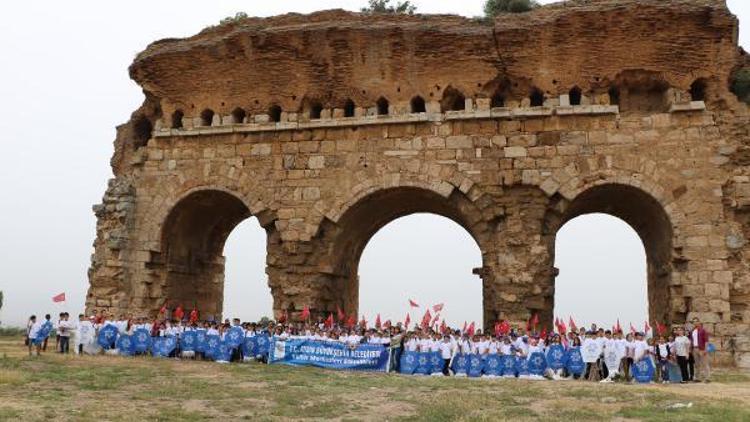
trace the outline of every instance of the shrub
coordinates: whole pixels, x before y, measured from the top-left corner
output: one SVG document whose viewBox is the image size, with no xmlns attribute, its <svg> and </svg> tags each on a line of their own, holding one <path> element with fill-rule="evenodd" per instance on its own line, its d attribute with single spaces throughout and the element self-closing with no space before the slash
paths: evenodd
<svg viewBox="0 0 750 422">
<path fill-rule="evenodd" d="M 530 11 L 539 6 L 538 2 L 534 0 L 487 0 L 485 3 L 484 10 L 486 17 L 491 18 L 504 13 L 522 13 Z"/>
<path fill-rule="evenodd" d="M 732 77 L 730 90 L 736 95 L 739 100 L 744 102 L 750 105 L 750 68 L 744 68 L 735 72 Z"/>
<path fill-rule="evenodd" d="M 413 14 L 416 10 L 416 6 L 409 1 L 400 1 L 394 6 L 390 4 L 391 0 L 368 0 L 369 6 L 361 9 L 362 13 L 377 13 L 400 14 Z"/>
</svg>

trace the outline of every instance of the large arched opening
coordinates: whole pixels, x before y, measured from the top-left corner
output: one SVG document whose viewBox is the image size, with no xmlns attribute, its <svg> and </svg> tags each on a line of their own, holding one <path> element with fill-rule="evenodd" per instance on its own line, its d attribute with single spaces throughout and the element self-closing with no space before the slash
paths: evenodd
<svg viewBox="0 0 750 422">
<path fill-rule="evenodd" d="M 587 235 L 602 237 L 617 235 L 631 246 L 611 245 L 619 248 L 623 246 L 631 248 L 628 259 L 637 259 L 640 249 L 627 229 L 623 227 L 622 222 L 626 223 L 638 236 L 645 256 L 645 284 L 648 314 L 644 314 L 638 321 L 643 322 L 647 317 L 649 322 L 669 323 L 684 320 L 684 310 L 672 309 L 670 300 L 672 287 L 670 283 L 672 275 L 672 225 L 664 208 L 653 196 L 636 187 L 620 184 L 604 184 L 585 190 L 570 202 L 561 205 L 562 211 L 551 225 L 556 236 L 566 235 L 567 226 L 579 230 L 585 229 L 597 231 Z M 565 287 L 559 284 L 565 280 L 562 273 L 566 268 L 561 268 L 554 289 L 561 288 L 566 296 L 571 295 L 561 306 L 568 309 L 575 308 L 585 315 L 591 315 L 599 306 L 592 306 L 593 301 L 604 304 L 618 302 L 618 306 L 631 307 L 635 313 L 645 305 L 638 297 L 643 288 L 643 282 L 638 280 L 639 268 L 631 268 L 627 274 L 615 274 L 616 268 L 601 268 L 601 272 L 597 271 L 596 277 L 600 279 L 599 285 L 573 292 L 564 292 Z M 594 255 L 577 259 L 578 266 L 588 266 L 591 271 L 606 257 L 612 258 L 613 252 L 602 242 L 598 251 L 589 253 Z M 602 318 L 603 322 L 610 322 L 618 318 L 616 307 L 610 307 L 612 315 Z M 622 277 L 627 277 L 628 286 L 613 286 L 612 283 L 622 283 Z M 628 293 L 615 294 L 618 289 L 624 287 Z M 619 234 L 608 230 L 614 225 Z M 556 247 L 565 247 L 565 242 L 559 242 Z M 554 254 L 562 254 L 557 248 Z M 591 227 L 592 222 L 599 227 Z M 568 317 L 564 314 L 557 317 Z M 559 300 L 556 293 L 555 301 Z"/>
<path fill-rule="evenodd" d="M 376 315 L 381 315 L 381 321 L 402 321 L 408 311 L 413 322 L 419 322 L 428 308 L 436 323 L 444 320 L 451 326 L 458 326 L 464 321 L 482 323 L 482 281 L 471 271 L 482 266 L 481 250 L 476 242 L 464 228 L 450 219 L 433 214 L 413 214 L 392 221 L 375 233 L 366 245 L 359 262 L 359 312 L 373 322 Z M 411 308 L 407 299 L 414 299 L 421 308 Z M 437 312 L 436 305 L 443 305 Z"/>
<path fill-rule="evenodd" d="M 246 221 L 252 226 L 257 220 L 253 218 L 246 204 L 233 194 L 218 190 L 201 190 L 191 193 L 182 199 L 173 207 L 164 224 L 162 234 L 163 255 L 166 268 L 166 278 L 163 288 L 163 296 L 174 306 L 180 304 L 189 309 L 195 308 L 199 310 L 202 319 L 217 319 L 230 316 L 223 314 L 225 293 L 225 264 L 224 249 L 229 236 L 241 222 Z M 266 279 L 264 274 L 254 274 L 256 278 Z M 265 246 L 258 254 L 267 255 Z M 241 289 L 250 293 L 247 288 Z"/>
<path fill-rule="evenodd" d="M 402 223 L 413 224 L 413 218 L 432 220 L 428 224 L 447 225 L 463 237 L 463 244 L 469 245 L 470 250 L 460 252 L 465 256 L 474 257 L 457 263 L 469 278 L 482 266 L 489 248 L 481 245 L 488 245 L 488 226 L 482 219 L 481 213 L 472 202 L 456 189 L 446 196 L 429 189 L 414 187 L 399 187 L 376 191 L 360 199 L 343 214 L 330 234 L 333 240 L 329 254 L 332 282 L 330 301 L 325 304 L 326 312 L 341 308 L 347 315 L 356 314 L 361 316 L 360 304 L 364 305 L 363 311 L 373 313 L 386 301 L 399 302 L 388 312 L 393 312 L 392 319 L 403 320 L 409 292 L 419 293 L 425 300 L 422 309 L 411 311 L 412 322 L 416 314 L 425 312 L 424 306 L 437 304 L 440 293 L 423 292 L 421 287 L 429 283 L 429 276 L 422 277 L 422 283 L 406 288 L 402 285 L 389 291 L 376 285 L 382 280 L 386 284 L 393 280 L 384 281 L 388 277 L 393 277 L 393 273 L 384 272 L 372 273 L 368 263 L 361 268 L 364 249 L 383 228 L 392 223 L 397 231 Z M 484 303 L 470 286 L 467 292 L 474 310 L 465 315 L 476 315 L 476 321 L 481 327 Z M 442 254 L 452 254 L 456 248 L 456 244 L 444 244 Z M 365 277 L 372 277 L 362 289 L 360 285 L 361 269 L 366 269 Z M 465 288 L 457 279 L 451 286 L 441 286 L 450 291 Z M 411 251 L 414 255 L 399 258 L 400 263 L 410 264 L 410 256 L 414 256 L 414 264 L 419 251 Z M 482 282 L 475 274 L 474 289 L 483 291 Z M 360 296 L 361 292 L 368 294 L 366 299 Z M 388 265 L 377 261 L 373 265 Z M 413 267 L 411 271 L 420 271 Z"/>
<path fill-rule="evenodd" d="M 607 214 L 596 213 L 582 215 L 570 220 L 557 232 L 555 248 L 555 266 L 559 271 L 555 285 L 554 315 L 566 322 L 571 318 L 580 323 L 595 323 L 605 327 L 611 327 L 619 320 L 621 324 L 632 323 L 641 328 L 644 319 L 648 317 L 647 276 L 646 253 L 641 239 L 632 227 L 622 220 Z"/>
</svg>

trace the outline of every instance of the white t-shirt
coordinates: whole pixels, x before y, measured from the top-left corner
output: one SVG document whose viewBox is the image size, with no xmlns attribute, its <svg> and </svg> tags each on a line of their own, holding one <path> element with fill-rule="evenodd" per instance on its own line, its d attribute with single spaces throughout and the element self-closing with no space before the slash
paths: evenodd
<svg viewBox="0 0 750 422">
<path fill-rule="evenodd" d="M 42 323 L 40 322 L 35 322 L 31 327 L 29 331 L 29 336 L 28 334 L 29 339 L 33 340 L 38 336 L 40 329 L 41 331 Z"/>
<path fill-rule="evenodd" d="M 449 359 L 452 357 L 453 353 L 453 347 L 451 343 L 449 342 L 440 342 L 438 346 L 442 359 Z"/>
<path fill-rule="evenodd" d="M 688 337 L 684 336 L 679 336 L 675 338 L 674 345 L 674 349 L 676 356 L 689 357 L 690 345 L 690 341 Z"/>
<path fill-rule="evenodd" d="M 646 341 L 642 340 L 640 341 L 634 341 L 634 357 L 635 361 L 639 361 L 640 360 L 646 355 L 649 348 L 649 347 Z"/>
</svg>

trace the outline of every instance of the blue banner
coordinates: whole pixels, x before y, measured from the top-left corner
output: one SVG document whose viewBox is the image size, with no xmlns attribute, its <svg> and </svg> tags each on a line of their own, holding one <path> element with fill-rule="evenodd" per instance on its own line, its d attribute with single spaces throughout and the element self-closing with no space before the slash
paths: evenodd
<svg viewBox="0 0 750 422">
<path fill-rule="evenodd" d="M 404 351 L 401 355 L 400 359 L 399 372 L 403 374 L 408 374 L 410 375 L 414 373 L 416 369 L 418 360 L 419 352 L 411 351 Z"/>
<path fill-rule="evenodd" d="M 205 335 L 205 348 L 204 352 L 206 356 L 215 359 L 220 352 L 219 348 L 221 344 L 221 339 L 219 335 L 211 334 L 213 335 Z"/>
<path fill-rule="evenodd" d="M 180 337 L 180 345 L 181 351 L 195 351 L 197 342 L 197 336 L 196 331 L 184 331 Z"/>
<path fill-rule="evenodd" d="M 133 354 L 135 349 L 135 345 L 133 340 L 131 336 L 127 335 L 120 335 L 116 342 L 116 347 L 120 355 L 128 356 Z"/>
<path fill-rule="evenodd" d="M 569 372 L 574 375 L 582 375 L 585 369 L 585 364 L 583 360 L 582 356 L 578 347 L 571 347 L 566 354 L 566 367 Z"/>
<path fill-rule="evenodd" d="M 655 368 L 650 358 L 646 357 L 638 361 L 633 363 L 632 370 L 633 376 L 637 382 L 642 383 L 648 383 L 653 381 Z"/>
<path fill-rule="evenodd" d="M 134 331 L 133 336 L 134 352 L 139 353 L 144 353 L 148 351 L 151 347 L 152 341 L 150 332 L 146 329 L 141 328 Z"/>
<path fill-rule="evenodd" d="M 196 335 L 195 350 L 196 352 L 203 353 L 207 352 L 207 338 L 206 340 L 207 332 L 205 329 L 199 329 L 195 331 Z"/>
<path fill-rule="evenodd" d="M 430 352 L 418 352 L 417 365 L 415 372 L 416 374 L 429 375 L 431 372 L 430 356 Z"/>
<path fill-rule="evenodd" d="M 484 371 L 485 375 L 494 376 L 502 376 L 501 356 L 495 354 L 487 355 L 485 362 Z"/>
<path fill-rule="evenodd" d="M 43 323 L 38 332 L 36 338 L 32 339 L 33 344 L 42 344 L 46 338 L 48 338 L 50 334 L 53 327 L 51 321 L 47 321 Z"/>
<path fill-rule="evenodd" d="M 339 343 L 304 340 L 293 340 L 281 341 L 273 340 L 268 362 L 274 364 L 279 363 L 298 366 L 314 366 L 326 368 L 386 372 L 388 368 L 389 358 L 388 349 L 381 345 L 367 344 L 361 344 L 354 348 Z"/>
<path fill-rule="evenodd" d="M 245 334 L 243 329 L 238 326 L 234 326 L 228 330 L 225 336 L 225 342 L 229 347 L 233 348 L 237 348 L 241 346 L 244 340 Z"/>
<path fill-rule="evenodd" d="M 544 375 L 546 368 L 546 359 L 545 355 L 541 352 L 534 352 L 529 356 L 528 361 L 528 366 L 530 374 L 539 376 Z"/>
<path fill-rule="evenodd" d="M 516 368 L 515 357 L 512 355 L 503 355 L 499 357 L 502 369 L 502 375 L 506 377 L 516 377 Z"/>
<path fill-rule="evenodd" d="M 518 356 L 520 357 L 516 357 L 516 371 L 519 377 L 522 376 L 527 376 L 530 374 L 529 369 L 528 360 L 526 357 L 522 357 Z"/>
<path fill-rule="evenodd" d="M 459 354 L 454 357 L 452 365 L 452 369 L 455 375 L 468 375 L 468 355 L 464 354 Z"/>
<path fill-rule="evenodd" d="M 548 347 L 546 358 L 548 367 L 554 370 L 559 370 L 565 367 L 567 362 L 566 361 L 567 356 L 564 349 L 562 345 L 556 344 Z"/>
<path fill-rule="evenodd" d="M 97 339 L 99 346 L 106 350 L 114 348 L 117 337 L 118 331 L 117 327 L 113 325 L 106 325 L 100 329 Z"/>
<path fill-rule="evenodd" d="M 271 338 L 265 333 L 255 336 L 255 352 L 256 356 L 263 356 L 267 355 L 270 351 L 271 343 Z"/>
<path fill-rule="evenodd" d="M 479 355 L 474 354 L 470 354 L 468 361 L 468 377 L 480 377 L 484 368 L 484 363 L 482 357 Z"/>
<path fill-rule="evenodd" d="M 441 357 L 440 352 L 430 352 L 430 365 L 432 374 L 442 373 L 443 369 L 444 362 Z"/>
<path fill-rule="evenodd" d="M 222 341 L 218 346 L 213 353 L 213 358 L 218 362 L 229 362 L 231 359 L 232 350 L 235 349 L 231 345 L 224 341 Z"/>
</svg>

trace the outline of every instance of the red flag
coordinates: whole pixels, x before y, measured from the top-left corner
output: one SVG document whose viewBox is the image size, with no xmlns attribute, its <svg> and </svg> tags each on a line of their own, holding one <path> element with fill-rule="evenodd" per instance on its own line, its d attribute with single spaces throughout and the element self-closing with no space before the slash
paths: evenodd
<svg viewBox="0 0 750 422">
<path fill-rule="evenodd" d="M 52 297 L 52 301 L 55 303 L 64 302 L 66 301 L 66 296 L 64 292 Z"/>
<path fill-rule="evenodd" d="M 560 321 L 558 317 L 555 317 L 554 325 L 557 329 L 559 333 L 560 330 L 559 328 L 560 326 Z"/>
<path fill-rule="evenodd" d="M 659 335 L 663 335 L 666 330 L 666 326 L 658 322 L 656 322 L 657 332 Z"/>
<path fill-rule="evenodd" d="M 444 305 L 445 304 L 441 303 L 433 306 L 433 311 L 437 313 L 442 311 Z"/>
<path fill-rule="evenodd" d="M 445 321 L 443 318 L 440 328 L 440 332 L 444 335 L 447 330 L 447 326 Z"/>
<path fill-rule="evenodd" d="M 533 317 L 532 322 L 534 330 L 535 330 L 539 323 L 539 318 L 537 313 L 535 313 Z"/>
<path fill-rule="evenodd" d="M 326 320 L 325 319 L 324 325 L 326 328 L 330 328 L 333 326 L 334 322 L 334 320 L 333 313 L 331 312 Z"/>
<path fill-rule="evenodd" d="M 432 318 L 431 314 L 429 309 L 427 309 L 425 314 L 424 315 L 422 320 L 421 325 L 423 329 L 427 329 L 430 325 Z"/>
<path fill-rule="evenodd" d="M 571 331 L 577 332 L 578 330 L 578 329 L 571 315 L 569 318 L 569 323 Z"/>
<path fill-rule="evenodd" d="M 310 317 L 310 310 L 308 306 L 306 304 L 300 314 L 300 320 L 302 320 L 304 321 L 309 319 Z"/>
<path fill-rule="evenodd" d="M 647 334 L 651 329 L 647 321 L 644 324 L 644 334 Z"/>
<path fill-rule="evenodd" d="M 337 313 L 338 321 L 340 322 L 344 322 L 346 318 L 346 316 L 345 314 L 339 306 L 337 306 Z"/>
<path fill-rule="evenodd" d="M 189 320 L 190 324 L 195 323 L 197 322 L 199 318 L 199 314 L 197 309 L 195 308 L 193 308 L 190 313 Z"/>
<path fill-rule="evenodd" d="M 377 314 L 375 321 L 375 326 L 377 329 L 381 329 L 381 319 L 380 314 Z"/>
<path fill-rule="evenodd" d="M 511 328 L 510 325 L 507 320 L 503 320 L 500 325 L 501 334 L 506 335 L 509 333 Z"/>
<path fill-rule="evenodd" d="M 362 319 L 360 320 L 359 324 L 361 327 L 366 329 L 367 327 L 367 322 L 364 315 L 362 315 Z"/>
<path fill-rule="evenodd" d="M 435 325 L 439 320 L 440 314 L 435 314 L 435 315 L 432 320 L 431 325 Z"/>
<path fill-rule="evenodd" d="M 352 328 L 356 325 L 356 318 L 354 314 L 353 314 L 347 319 L 346 323 L 346 327 L 351 329 Z"/>
<path fill-rule="evenodd" d="M 174 319 L 176 319 L 179 321 L 181 321 L 183 319 L 184 315 L 184 311 L 181 304 L 175 309 L 175 310 L 173 314 Z"/>
<path fill-rule="evenodd" d="M 407 329 L 407 331 L 411 321 L 409 313 L 407 313 L 404 322 L 405 329 Z"/>
<path fill-rule="evenodd" d="M 419 306 L 418 304 L 411 299 L 409 299 L 409 303 L 411 307 L 415 307 L 418 308 Z"/>
<path fill-rule="evenodd" d="M 567 330 L 567 327 L 565 323 L 561 321 L 560 330 L 560 334 L 565 334 Z"/>
<path fill-rule="evenodd" d="M 501 332 L 501 325 L 499 321 L 496 321 L 493 328 L 494 328 L 494 334 L 496 337 L 500 336 Z"/>
<path fill-rule="evenodd" d="M 468 330 L 469 337 L 474 336 L 475 328 L 475 322 L 473 322 L 469 325 Z"/>
<path fill-rule="evenodd" d="M 622 330 L 622 328 L 620 324 L 619 318 L 617 319 L 616 330 L 614 331 L 619 332 L 623 331 Z"/>
<path fill-rule="evenodd" d="M 546 339 L 547 333 L 546 327 L 544 327 L 541 332 L 540 337 L 542 340 Z"/>
<path fill-rule="evenodd" d="M 166 314 L 167 310 L 168 310 L 167 306 L 168 302 L 168 298 L 160 309 L 159 313 L 162 314 Z"/>
</svg>

